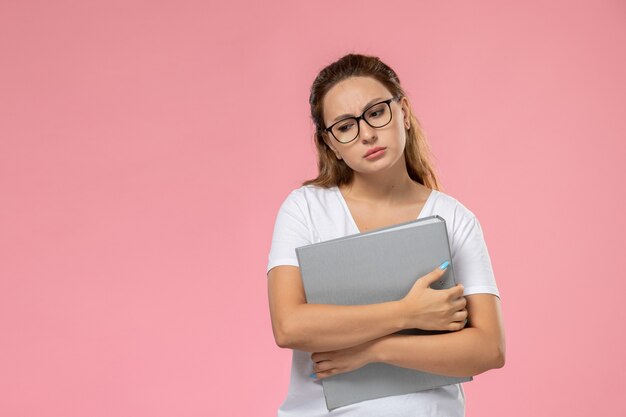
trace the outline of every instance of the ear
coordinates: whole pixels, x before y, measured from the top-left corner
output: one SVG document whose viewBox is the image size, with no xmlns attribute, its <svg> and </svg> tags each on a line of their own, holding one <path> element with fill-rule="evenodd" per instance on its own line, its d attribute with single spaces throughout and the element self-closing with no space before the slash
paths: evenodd
<svg viewBox="0 0 626 417">
<path fill-rule="evenodd" d="M 406 96 L 404 96 L 400 101 L 401 109 L 402 107 L 403 117 L 403 123 L 404 127 L 408 130 L 410 127 L 410 120 L 411 114 L 412 114 L 410 105 L 408 100 Z"/>
</svg>

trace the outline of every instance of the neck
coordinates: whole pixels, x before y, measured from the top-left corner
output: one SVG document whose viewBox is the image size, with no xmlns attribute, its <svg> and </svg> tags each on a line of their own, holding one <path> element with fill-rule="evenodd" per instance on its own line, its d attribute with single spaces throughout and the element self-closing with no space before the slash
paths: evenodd
<svg viewBox="0 0 626 417">
<path fill-rule="evenodd" d="M 374 201 L 384 203 L 389 203 L 401 200 L 407 196 L 410 195 L 416 184 L 408 174 L 403 156 L 394 166 L 382 172 L 370 173 L 364 173 L 354 172 L 354 176 L 352 182 L 345 186 L 345 195 L 353 199 L 358 200 Z"/>
</svg>

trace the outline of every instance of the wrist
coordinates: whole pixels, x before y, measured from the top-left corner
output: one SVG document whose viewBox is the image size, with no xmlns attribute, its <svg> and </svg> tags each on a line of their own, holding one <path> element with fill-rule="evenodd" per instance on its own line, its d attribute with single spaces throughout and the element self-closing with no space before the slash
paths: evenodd
<svg viewBox="0 0 626 417">
<path fill-rule="evenodd" d="M 374 340 L 370 342 L 370 346 L 368 348 L 368 362 L 385 362 L 387 358 L 385 351 L 387 344 L 389 338 L 393 337 L 393 335 L 388 335 Z"/>
<path fill-rule="evenodd" d="M 405 301 L 403 299 L 392 302 L 393 306 L 394 316 L 393 324 L 395 328 L 395 332 L 403 330 L 410 328 L 406 312 L 405 305 Z"/>
</svg>

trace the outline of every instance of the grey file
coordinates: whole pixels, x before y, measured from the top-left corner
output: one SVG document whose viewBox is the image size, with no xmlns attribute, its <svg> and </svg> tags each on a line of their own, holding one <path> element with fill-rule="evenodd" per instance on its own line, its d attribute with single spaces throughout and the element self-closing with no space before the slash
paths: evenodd
<svg viewBox="0 0 626 417">
<path fill-rule="evenodd" d="M 417 279 L 431 271 L 446 260 L 451 262 L 442 278 L 430 287 L 436 289 L 449 288 L 456 285 L 445 221 L 442 217 L 435 215 L 400 224 L 296 248 L 296 253 L 300 267 L 307 302 L 319 304 L 354 305 L 371 304 L 399 300 L 407 294 Z M 328 410 L 357 402 L 392 395 L 401 395 L 457 383 L 471 381 L 473 377 L 448 377 L 395 366 L 383 363 L 371 363 L 357 370 L 324 378 L 322 382 Z M 434 332 L 415 329 L 400 332 L 407 334 L 419 334 L 425 337 Z"/>
</svg>

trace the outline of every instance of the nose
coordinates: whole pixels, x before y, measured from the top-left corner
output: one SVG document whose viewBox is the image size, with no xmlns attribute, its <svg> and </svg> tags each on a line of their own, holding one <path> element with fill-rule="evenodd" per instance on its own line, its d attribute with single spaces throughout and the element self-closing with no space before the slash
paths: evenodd
<svg viewBox="0 0 626 417">
<path fill-rule="evenodd" d="M 372 141 L 376 139 L 376 130 L 372 127 L 363 119 L 359 120 L 359 138 L 362 140 L 368 141 Z"/>
</svg>

